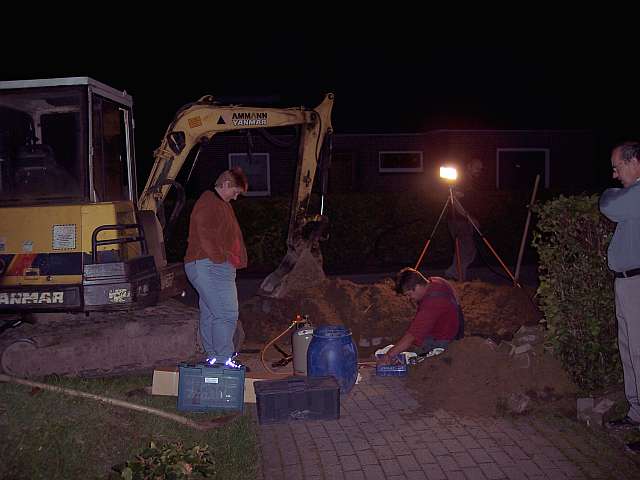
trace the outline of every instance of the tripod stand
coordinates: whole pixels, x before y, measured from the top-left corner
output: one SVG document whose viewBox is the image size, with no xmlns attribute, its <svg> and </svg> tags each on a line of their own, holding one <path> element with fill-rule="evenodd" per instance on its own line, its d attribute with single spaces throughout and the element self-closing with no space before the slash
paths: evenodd
<svg viewBox="0 0 640 480">
<path fill-rule="evenodd" d="M 450 204 L 452 209 L 451 214 L 455 219 L 456 214 L 456 210 L 464 217 L 478 234 L 484 243 L 497 260 L 513 282 L 514 286 L 521 287 L 509 269 L 480 230 L 473 218 L 469 214 L 458 199 L 454 196 L 452 184 L 449 187 L 449 194 L 430 236 L 427 240 L 414 269 L 418 269 L 436 232 L 439 225 Z M 458 275 L 459 280 L 463 280 L 460 250 L 460 240 L 456 234 L 454 241 L 455 243 L 455 256 Z"/>
</svg>

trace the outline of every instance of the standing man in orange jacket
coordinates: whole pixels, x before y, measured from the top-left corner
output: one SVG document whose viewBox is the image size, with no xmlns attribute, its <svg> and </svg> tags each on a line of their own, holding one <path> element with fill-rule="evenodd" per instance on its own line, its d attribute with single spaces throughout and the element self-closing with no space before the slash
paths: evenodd
<svg viewBox="0 0 640 480">
<path fill-rule="evenodd" d="M 233 340 L 239 314 L 237 291 L 235 280 L 236 270 L 247 266 L 247 254 L 241 230 L 230 202 L 246 191 L 248 187 L 247 177 L 238 166 L 222 173 L 217 179 L 213 191 L 207 190 L 200 196 L 193 209 L 190 219 L 188 246 L 184 261 L 187 277 L 199 294 L 200 324 L 200 333 L 208 364 L 223 363 L 234 368 L 241 365 L 233 361 L 235 356 Z"/>
</svg>

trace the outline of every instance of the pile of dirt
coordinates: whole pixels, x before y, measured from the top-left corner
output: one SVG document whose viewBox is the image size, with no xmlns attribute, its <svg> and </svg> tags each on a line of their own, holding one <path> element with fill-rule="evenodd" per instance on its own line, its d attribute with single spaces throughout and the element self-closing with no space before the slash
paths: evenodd
<svg viewBox="0 0 640 480">
<path fill-rule="evenodd" d="M 570 414 L 575 405 L 576 388 L 558 361 L 546 352 L 541 345 L 525 354 L 528 358 L 523 363 L 523 358 L 495 349 L 495 344 L 480 337 L 467 337 L 459 341 L 453 342 L 444 354 L 425 359 L 422 363 L 410 368 L 408 383 L 410 388 L 416 392 L 421 404 L 431 412 L 440 408 L 470 416 L 528 412 L 542 408 L 554 408 Z"/>
<path fill-rule="evenodd" d="M 359 345 L 386 343 L 396 340 L 404 333 L 415 313 L 416 309 L 409 299 L 395 292 L 393 279 L 387 278 L 375 284 L 357 284 L 343 279 L 324 279 L 307 288 L 294 291 L 286 297 L 278 299 L 255 296 L 240 305 L 240 315 L 248 340 L 267 341 L 283 331 L 297 315 L 308 315 L 314 325 L 346 325 L 352 330 L 354 341 Z M 452 282 L 461 302 L 465 318 L 465 334 L 470 335 L 480 335 L 498 340 L 509 339 L 522 325 L 536 325 L 541 317 L 539 312 L 529 298 L 530 292 L 507 285 L 494 285 L 479 281 L 466 282 Z"/>
<path fill-rule="evenodd" d="M 415 307 L 405 298 L 394 292 L 392 279 L 387 279 L 379 283 L 363 285 L 340 279 L 323 281 L 310 288 L 300 291 L 295 291 L 292 295 L 278 299 L 255 296 L 240 305 L 240 315 L 248 340 L 265 342 L 281 333 L 297 315 L 308 315 L 311 322 L 316 326 L 326 324 L 347 326 L 351 329 L 354 341 L 359 345 L 362 338 L 376 338 L 379 342 L 390 341 L 403 333 L 415 312 Z"/>
<path fill-rule="evenodd" d="M 530 297 L 533 292 L 507 285 L 495 285 L 480 281 L 452 282 L 460 299 L 465 317 L 465 338 L 452 344 L 444 354 L 429 359 L 412 368 L 408 380 L 409 387 L 416 391 L 424 406 L 430 411 L 440 408 L 471 415 L 491 415 L 505 411 L 517 411 L 527 402 L 526 412 L 537 404 L 547 404 L 572 395 L 576 391 L 559 363 L 543 350 L 541 343 L 527 354 L 531 360 L 523 367 L 522 360 L 496 349 L 501 341 L 510 339 L 522 326 L 538 326 L 541 316 Z M 248 340 L 264 343 L 278 335 L 289 326 L 296 315 L 308 315 L 314 325 L 344 325 L 350 328 L 362 360 L 370 360 L 374 351 L 381 346 L 392 343 L 403 335 L 417 309 L 409 299 L 395 292 L 393 279 L 389 278 L 374 284 L 358 284 L 345 280 L 324 278 L 307 288 L 299 288 L 284 298 L 275 299 L 256 296 L 241 304 L 240 315 Z M 286 336 L 281 343 L 287 345 Z"/>
</svg>

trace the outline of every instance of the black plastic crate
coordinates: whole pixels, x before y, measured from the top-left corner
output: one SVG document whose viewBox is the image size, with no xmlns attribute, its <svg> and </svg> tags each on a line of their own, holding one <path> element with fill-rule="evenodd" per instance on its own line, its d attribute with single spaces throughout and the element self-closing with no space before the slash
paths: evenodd
<svg viewBox="0 0 640 480">
<path fill-rule="evenodd" d="M 199 365 L 179 364 L 179 375 L 177 409 L 183 411 L 243 410 L 244 404 L 244 391 L 245 367 L 233 368 L 222 365 Z"/>
<path fill-rule="evenodd" d="M 254 382 L 259 424 L 282 423 L 297 420 L 331 420 L 340 418 L 340 391 L 338 381 L 333 376 L 317 377 L 299 377 L 294 376 L 279 380 L 272 380 L 258 381 Z"/>
</svg>

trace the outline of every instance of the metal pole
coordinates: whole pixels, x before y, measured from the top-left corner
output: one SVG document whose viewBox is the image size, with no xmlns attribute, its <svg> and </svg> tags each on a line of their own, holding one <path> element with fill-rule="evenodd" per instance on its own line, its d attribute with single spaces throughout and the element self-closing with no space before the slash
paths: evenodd
<svg viewBox="0 0 640 480">
<path fill-rule="evenodd" d="M 525 243 L 528 231 L 531 217 L 531 210 L 535 201 L 538 187 L 540 179 L 540 175 L 538 173 L 535 180 L 534 187 L 532 195 L 531 200 L 528 206 L 528 211 L 524 230 L 521 242 L 518 256 L 516 266 L 514 280 L 516 282 L 518 281 L 520 269 L 521 264 L 524 250 Z"/>
<path fill-rule="evenodd" d="M 449 195 L 444 204 L 443 208 L 433 229 L 430 236 L 424 246 L 419 258 L 414 267 L 417 271 L 427 251 L 429 245 L 440 223 L 449 204 L 450 200 Z"/>
<path fill-rule="evenodd" d="M 456 199 L 455 200 L 460 207 L 465 216 L 479 235 L 485 244 L 489 249 L 498 261 L 502 267 L 512 280 L 514 285 L 521 288 L 521 285 L 517 281 L 514 276 L 500 257 L 482 233 L 478 227 L 473 221 L 466 210 L 465 210 L 460 201 Z"/>
<path fill-rule="evenodd" d="M 452 204 L 451 219 L 453 232 L 455 233 L 454 242 L 454 252 L 456 265 L 456 269 L 458 274 L 458 280 L 462 282 L 464 280 L 462 272 L 461 259 L 460 245 L 460 241 L 458 235 L 458 230 L 455 225 L 456 218 L 456 214 L 454 200 L 453 188 L 450 184 L 449 189 L 451 206 Z"/>
</svg>

